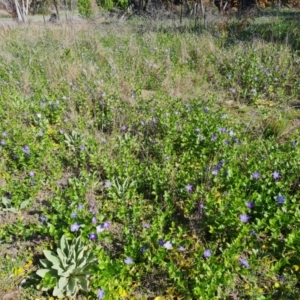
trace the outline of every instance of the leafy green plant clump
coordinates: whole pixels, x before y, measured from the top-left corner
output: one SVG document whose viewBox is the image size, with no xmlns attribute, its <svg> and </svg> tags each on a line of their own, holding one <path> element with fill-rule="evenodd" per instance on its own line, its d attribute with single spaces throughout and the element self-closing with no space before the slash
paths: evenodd
<svg viewBox="0 0 300 300">
<path fill-rule="evenodd" d="M 43 278 L 41 285 L 45 291 L 54 286 L 53 292 L 53 296 L 61 297 L 65 295 L 74 298 L 79 291 L 88 292 L 89 277 L 93 274 L 92 269 L 96 259 L 95 255 L 91 251 L 88 247 L 84 246 L 80 240 L 80 236 L 78 237 L 69 245 L 66 236 L 62 235 L 59 246 L 56 251 L 57 253 L 47 250 L 42 251 L 47 259 L 41 259 L 40 262 L 44 268 L 37 271 L 37 275 Z"/>
</svg>

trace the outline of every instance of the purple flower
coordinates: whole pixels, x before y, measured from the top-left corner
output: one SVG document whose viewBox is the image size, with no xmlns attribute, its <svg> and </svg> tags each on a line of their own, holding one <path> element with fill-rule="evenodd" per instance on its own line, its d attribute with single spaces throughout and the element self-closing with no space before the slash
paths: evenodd
<svg viewBox="0 0 300 300">
<path fill-rule="evenodd" d="M 229 89 L 232 93 L 236 93 L 236 89 L 235 88 L 231 88 Z"/>
<path fill-rule="evenodd" d="M 219 129 L 220 134 L 221 133 L 225 133 L 227 129 L 225 128 L 227 127 L 223 127 Z"/>
<path fill-rule="evenodd" d="M 106 229 L 102 226 L 104 225 L 100 225 L 96 226 L 97 233 L 100 233 L 104 231 Z"/>
<path fill-rule="evenodd" d="M 239 261 L 241 265 L 247 268 L 249 268 L 249 264 L 247 260 L 242 258 L 239 258 Z"/>
<path fill-rule="evenodd" d="M 106 229 L 110 227 L 111 226 L 111 222 L 110 221 L 106 221 L 105 223 L 104 221 L 103 228 L 105 228 Z"/>
<path fill-rule="evenodd" d="M 280 276 L 280 280 L 283 284 L 285 282 L 285 278 L 284 275 L 282 275 Z"/>
<path fill-rule="evenodd" d="M 295 147 L 297 145 L 298 141 L 296 140 L 291 143 L 292 147 Z"/>
<path fill-rule="evenodd" d="M 76 232 L 80 229 L 80 225 L 77 224 L 77 223 L 73 223 L 75 224 L 72 224 L 70 228 L 71 230 L 71 232 Z"/>
<path fill-rule="evenodd" d="M 210 257 L 212 255 L 212 251 L 210 249 L 206 249 L 204 252 L 203 256 L 205 257 L 203 258 L 207 258 L 206 259 Z"/>
<path fill-rule="evenodd" d="M 0 143 L 2 146 L 6 145 L 6 144 L 5 140 L 1 140 Z"/>
<path fill-rule="evenodd" d="M 107 188 L 111 187 L 111 185 L 112 185 L 110 181 L 106 181 L 104 186 Z"/>
<path fill-rule="evenodd" d="M 241 214 L 239 217 L 241 222 L 246 223 L 248 222 L 250 217 L 246 214 Z"/>
<path fill-rule="evenodd" d="M 254 235 L 255 233 L 256 232 L 252 229 L 250 232 L 251 235 Z"/>
<path fill-rule="evenodd" d="M 133 264 L 133 262 L 132 258 L 128 257 L 124 260 L 125 264 L 129 265 Z"/>
<path fill-rule="evenodd" d="M 94 223 L 94 225 L 97 221 L 96 217 L 93 217 L 92 219 L 92 223 Z"/>
<path fill-rule="evenodd" d="M 124 124 L 121 128 L 124 132 L 127 128 Z"/>
<path fill-rule="evenodd" d="M 86 149 L 85 145 L 81 145 L 80 148 L 81 151 L 84 151 Z"/>
<path fill-rule="evenodd" d="M 164 245 L 164 243 L 163 239 L 159 239 L 158 242 L 159 245 L 162 246 Z"/>
<path fill-rule="evenodd" d="M 29 155 L 30 153 L 30 148 L 29 147 L 25 145 L 26 146 L 22 147 L 22 150 L 25 154 Z"/>
<path fill-rule="evenodd" d="M 42 215 L 40 218 L 41 222 L 46 222 L 46 217 Z"/>
<path fill-rule="evenodd" d="M 220 170 L 216 167 L 212 169 L 212 175 L 217 175 L 219 171 Z"/>
<path fill-rule="evenodd" d="M 252 175 L 253 178 L 255 179 L 259 179 L 260 177 L 260 173 L 256 172 L 255 171 Z"/>
<path fill-rule="evenodd" d="M 90 240 L 92 240 L 92 241 L 96 239 L 97 237 L 97 235 L 95 233 L 91 233 L 89 236 Z"/>
<path fill-rule="evenodd" d="M 216 141 L 217 137 L 217 135 L 216 134 L 212 134 L 211 139 L 212 141 Z"/>
<path fill-rule="evenodd" d="M 8 133 L 7 135 L 7 132 L 2 132 L 2 136 L 4 137 L 7 137 Z"/>
<path fill-rule="evenodd" d="M 233 130 L 230 130 L 229 133 L 230 136 L 234 136 L 235 134 Z"/>
<path fill-rule="evenodd" d="M 182 246 L 178 247 L 177 250 L 181 252 L 185 251 L 185 248 Z"/>
<path fill-rule="evenodd" d="M 105 293 L 103 289 L 99 289 L 97 293 L 97 297 L 99 300 L 104 299 L 105 295 Z"/>
<path fill-rule="evenodd" d="M 254 207 L 254 203 L 252 202 L 247 202 L 247 204 L 246 204 L 249 209 L 255 208 Z"/>
<path fill-rule="evenodd" d="M 145 246 L 142 246 L 141 252 L 142 252 L 143 255 L 147 249 Z"/>
<path fill-rule="evenodd" d="M 197 128 L 194 130 L 198 133 L 201 131 L 199 130 L 201 129 Z"/>
<path fill-rule="evenodd" d="M 33 180 L 31 180 L 30 183 L 31 186 L 35 185 L 35 181 Z"/>
<path fill-rule="evenodd" d="M 30 177 L 34 177 L 35 176 L 35 172 L 33 171 L 31 171 L 28 173 Z"/>
<path fill-rule="evenodd" d="M 204 113 L 209 113 L 209 109 L 206 107 L 203 108 Z"/>
<path fill-rule="evenodd" d="M 221 169 L 223 167 L 224 163 L 223 159 L 222 161 L 219 162 L 216 168 Z"/>
<path fill-rule="evenodd" d="M 189 184 L 187 185 L 185 186 L 187 187 L 185 187 L 188 192 L 191 192 L 193 188 L 193 186 Z"/>
<path fill-rule="evenodd" d="M 145 223 L 143 226 L 143 228 L 148 229 L 150 228 L 150 224 L 149 223 Z"/>
<path fill-rule="evenodd" d="M 167 242 L 163 244 L 164 245 L 162 246 L 168 250 L 170 250 L 172 247 L 172 245 L 170 241 L 167 241 Z"/>
<path fill-rule="evenodd" d="M 78 205 L 78 209 L 81 210 L 83 209 L 83 204 L 81 203 L 79 204 Z"/>
<path fill-rule="evenodd" d="M 274 179 L 275 179 L 275 180 L 280 178 L 280 175 L 278 171 L 274 171 L 272 174 Z"/>
<path fill-rule="evenodd" d="M 77 213 L 75 212 L 74 211 L 71 215 L 71 218 L 76 218 L 77 217 Z"/>
<path fill-rule="evenodd" d="M 277 196 L 276 200 L 278 204 L 283 204 L 285 201 L 286 197 L 281 195 Z"/>
</svg>

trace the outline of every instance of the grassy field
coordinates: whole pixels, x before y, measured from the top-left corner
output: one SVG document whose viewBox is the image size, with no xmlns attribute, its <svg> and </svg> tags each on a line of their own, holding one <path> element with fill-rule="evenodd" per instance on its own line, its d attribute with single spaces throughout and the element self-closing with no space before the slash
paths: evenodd
<svg viewBox="0 0 300 300">
<path fill-rule="evenodd" d="M 299 142 L 300 72 L 298 11 L 264 11 L 238 18 L 211 16 L 206 20 L 133 18 L 127 20 L 107 19 L 54 24 L 33 23 L 25 26 L 3 26 L 0 32 L 0 299 L 153 299 L 157 300 L 170 299 L 233 299 L 299 299 L 300 255 L 300 150 Z"/>
</svg>

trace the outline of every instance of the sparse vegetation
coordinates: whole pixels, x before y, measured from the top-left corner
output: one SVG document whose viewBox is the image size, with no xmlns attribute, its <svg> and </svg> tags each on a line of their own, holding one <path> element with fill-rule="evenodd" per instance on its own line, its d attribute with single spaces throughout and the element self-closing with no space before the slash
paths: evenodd
<svg viewBox="0 0 300 300">
<path fill-rule="evenodd" d="M 297 30 L 286 27 L 284 11 L 274 24 L 263 15 L 252 20 L 223 18 L 219 20 L 209 15 L 206 20 L 142 18 L 134 17 L 120 22 L 86 21 L 7 28 L 0 31 L 0 249 L 0 297 L 15 292 L 22 299 L 55 299 L 56 295 L 79 299 L 254 299 L 299 299 L 299 235 L 300 231 L 299 120 L 300 62 L 296 35 L 277 34 L 274 28 L 282 28 L 289 33 Z M 97 260 L 91 269 L 87 256 Z M 274 33 L 271 39 L 267 27 Z"/>
</svg>

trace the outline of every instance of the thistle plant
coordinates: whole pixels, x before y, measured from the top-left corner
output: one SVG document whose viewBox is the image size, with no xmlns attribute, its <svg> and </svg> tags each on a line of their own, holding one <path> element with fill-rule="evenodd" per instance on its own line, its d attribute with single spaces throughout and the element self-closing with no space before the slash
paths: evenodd
<svg viewBox="0 0 300 300">
<path fill-rule="evenodd" d="M 43 251 L 46 258 L 39 261 L 44 268 L 38 270 L 37 275 L 43 278 L 42 284 L 44 285 L 43 290 L 47 290 L 53 288 L 53 296 L 58 297 L 66 296 L 74 298 L 79 291 L 88 292 L 89 278 L 91 276 L 93 263 L 96 259 L 92 252 L 85 246 L 84 246 L 80 240 L 80 236 L 78 237 L 69 245 L 64 234 L 61 238 L 59 246 L 56 250 L 57 254 L 48 250 Z"/>
</svg>

